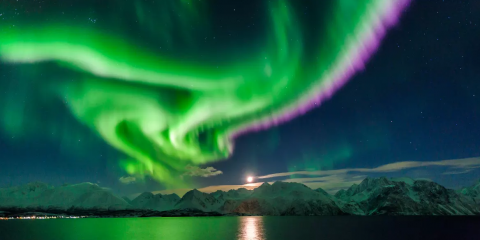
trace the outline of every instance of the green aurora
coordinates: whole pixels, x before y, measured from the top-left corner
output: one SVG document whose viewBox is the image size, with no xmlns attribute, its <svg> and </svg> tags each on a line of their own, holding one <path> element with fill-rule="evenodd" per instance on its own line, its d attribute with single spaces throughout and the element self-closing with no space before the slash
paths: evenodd
<svg viewBox="0 0 480 240">
<path fill-rule="evenodd" d="M 167 185 L 181 185 L 180 176 L 188 165 L 201 165 L 227 158 L 232 154 L 234 137 L 245 132 L 266 128 L 291 119 L 319 105 L 339 88 L 357 71 L 362 69 L 365 63 L 378 46 L 387 29 L 395 24 L 408 1 L 338 0 L 310 4 L 318 8 L 317 23 L 302 16 L 294 1 L 257 1 L 265 16 L 264 23 L 255 34 L 232 41 L 216 36 L 215 20 L 212 16 L 216 2 L 164 0 L 147 6 L 144 1 L 128 0 L 118 4 L 135 17 L 124 19 L 137 24 L 132 28 L 150 38 L 143 41 L 141 36 L 130 34 L 112 22 L 122 19 L 121 13 L 108 13 L 111 19 L 97 20 L 89 18 L 89 24 L 81 23 L 92 10 L 103 11 L 91 1 L 85 1 L 81 10 L 86 16 L 66 20 L 61 17 L 46 17 L 62 15 L 59 7 L 30 16 L 19 16 L 14 22 L 21 22 L 14 27 L 5 20 L 0 26 L 0 60 L 5 63 L 22 66 L 33 66 L 30 73 L 22 75 L 20 81 L 40 87 L 49 96 L 55 96 L 56 101 L 64 101 L 76 119 L 98 133 L 107 143 L 129 156 L 130 160 L 120 162 L 127 173 L 139 177 L 149 176 Z M 3 116 L 16 116 L 16 107 L 8 106 L 2 109 Z M 8 129 L 16 119 L 4 118 L 3 127 Z M 199 45 L 208 38 L 216 42 L 203 49 Z M 155 6 L 158 14 L 153 14 L 148 10 Z M 154 49 L 155 42 L 165 47 Z M 63 72 L 61 76 L 47 72 Z M 120 1 L 105 1 L 114 5 Z"/>
</svg>

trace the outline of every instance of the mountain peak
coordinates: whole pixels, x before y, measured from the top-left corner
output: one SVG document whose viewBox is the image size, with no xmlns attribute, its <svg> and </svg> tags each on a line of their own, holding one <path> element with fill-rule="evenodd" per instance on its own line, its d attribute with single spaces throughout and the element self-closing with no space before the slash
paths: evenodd
<svg viewBox="0 0 480 240">
<path fill-rule="evenodd" d="M 181 199 L 175 194 L 169 194 L 163 195 L 159 193 L 158 194 L 154 194 L 151 192 L 145 192 L 141 194 L 136 198 L 130 202 L 130 204 L 137 208 L 142 209 L 147 209 L 161 211 L 169 210 L 173 209 L 174 205 Z"/>
<path fill-rule="evenodd" d="M 318 189 L 313 190 L 327 196 L 329 195 L 326 191 L 321 188 L 316 188 Z"/>
<path fill-rule="evenodd" d="M 376 178 L 366 177 L 359 185 L 359 186 L 364 185 L 368 185 L 372 183 L 378 184 L 379 183 L 388 183 L 390 182 L 389 179 L 384 176 L 383 176 Z"/>
<path fill-rule="evenodd" d="M 151 192 L 144 192 L 137 197 L 138 198 L 150 198 L 154 196 L 155 195 Z"/>
<path fill-rule="evenodd" d="M 178 209 L 198 209 L 204 211 L 210 211 L 215 210 L 219 208 L 223 202 L 220 201 L 213 196 L 213 195 L 201 192 L 196 189 L 194 189 L 184 194 L 185 195 L 176 203 L 175 208 Z"/>
<path fill-rule="evenodd" d="M 130 201 L 131 204 L 135 206 L 140 207 L 146 204 L 149 200 L 154 198 L 154 194 L 150 192 L 144 192 L 138 196 L 134 199 Z"/>
<path fill-rule="evenodd" d="M 367 176 L 364 180 L 363 179 L 359 185 L 358 186 L 360 187 L 367 186 L 375 179 L 368 177 Z"/>
<path fill-rule="evenodd" d="M 334 196 L 337 198 L 341 198 L 345 196 L 346 194 L 346 190 L 342 189 L 338 191 L 337 191 Z"/>
<path fill-rule="evenodd" d="M 178 199 L 179 201 L 180 197 L 175 193 L 170 194 L 162 195 L 164 198 L 174 199 Z"/>
<path fill-rule="evenodd" d="M 7 208 L 33 208 L 44 209 L 52 206 L 56 209 L 67 209 L 71 208 L 90 209 L 141 209 L 161 211 L 191 209 L 210 212 L 217 211 L 221 213 L 267 215 L 336 215 L 346 213 L 356 215 L 381 215 L 385 214 L 404 215 L 474 215 L 480 213 L 477 203 L 480 196 L 480 189 L 473 187 L 465 188 L 456 192 L 431 181 L 416 181 L 411 185 L 399 180 L 395 181 L 384 177 L 377 178 L 367 178 L 359 185 L 353 185 L 347 190 L 340 190 L 333 198 L 320 188 L 313 190 L 303 184 L 287 182 L 264 183 L 253 191 L 242 188 L 226 192 L 220 191 L 210 194 L 194 189 L 188 192 L 180 199 L 177 194 L 155 195 L 150 192 L 144 192 L 131 201 L 127 198 L 119 198 L 106 189 L 91 183 L 76 184 L 67 186 L 51 187 L 43 183 L 32 183 L 20 186 L 7 188 L 0 188 L 0 207 Z M 216 197 L 215 193 L 222 195 Z"/>
<path fill-rule="evenodd" d="M 415 179 L 408 177 L 401 177 L 397 178 L 391 178 L 388 180 L 395 182 L 403 182 L 409 185 L 413 185 L 415 181 Z"/>
<path fill-rule="evenodd" d="M 203 195 L 204 193 L 196 189 L 193 189 L 185 193 L 183 197 L 182 198 L 182 199 L 193 198 L 194 196 Z"/>
</svg>

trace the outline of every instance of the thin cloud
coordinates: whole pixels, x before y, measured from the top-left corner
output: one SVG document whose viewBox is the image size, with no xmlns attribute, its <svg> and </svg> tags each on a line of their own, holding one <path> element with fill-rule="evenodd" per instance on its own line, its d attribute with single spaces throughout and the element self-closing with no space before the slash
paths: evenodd
<svg viewBox="0 0 480 240">
<path fill-rule="evenodd" d="M 223 174 L 223 172 L 212 167 L 201 168 L 197 166 L 193 166 L 189 165 L 185 167 L 186 171 L 182 176 L 201 177 L 210 177 L 218 175 Z"/>
<path fill-rule="evenodd" d="M 443 175 L 449 175 L 462 174 L 467 173 L 472 171 L 474 169 L 465 169 L 467 170 L 455 171 L 448 171 L 443 173 Z"/>
<path fill-rule="evenodd" d="M 286 182 L 292 182 L 301 183 L 313 189 L 321 188 L 326 191 L 330 193 L 334 193 L 338 190 L 351 187 L 354 184 L 359 184 L 367 176 L 363 175 L 354 175 L 354 176 L 346 174 L 337 174 L 333 175 L 319 177 L 309 178 L 295 178 L 283 180 L 281 181 Z"/>
<path fill-rule="evenodd" d="M 448 160 L 425 162 L 419 162 L 409 161 L 392 163 L 380 166 L 376 168 L 354 168 L 333 170 L 315 171 L 304 171 L 288 172 L 271 174 L 257 177 L 259 179 L 264 179 L 280 177 L 285 177 L 295 175 L 307 175 L 316 176 L 341 174 L 345 174 L 353 172 L 372 173 L 378 173 L 397 172 L 397 171 L 415 168 L 432 166 L 447 167 L 458 170 L 455 172 L 458 172 L 462 170 L 480 168 L 480 156 L 475 158 L 457 159 L 452 160 Z M 465 173 L 469 171 L 465 171 Z"/>
<path fill-rule="evenodd" d="M 131 176 L 126 176 L 128 177 L 122 177 L 118 180 L 122 183 L 125 184 L 130 184 L 136 182 L 136 178 Z"/>
</svg>

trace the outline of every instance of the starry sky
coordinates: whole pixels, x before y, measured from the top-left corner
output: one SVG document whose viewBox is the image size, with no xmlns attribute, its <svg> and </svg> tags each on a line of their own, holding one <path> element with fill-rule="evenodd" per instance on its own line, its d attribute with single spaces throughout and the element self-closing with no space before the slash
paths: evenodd
<svg viewBox="0 0 480 240">
<path fill-rule="evenodd" d="M 0 129 L 0 187 L 40 181 L 53 184 L 94 182 L 124 194 L 165 189 L 244 184 L 246 176 L 263 176 L 278 173 L 366 168 L 407 161 L 426 162 L 480 157 L 480 47 L 480 2 L 437 0 L 398 1 L 392 6 L 375 6 L 369 1 L 344 1 L 337 7 L 333 1 L 279 1 L 272 4 L 265 1 L 212 1 L 206 4 L 196 0 L 173 1 L 106 1 L 100 5 L 94 1 L 19 1 L 0 2 L 0 114 L 2 118 Z M 363 173 L 349 178 L 366 176 L 428 178 L 452 188 L 467 185 L 480 177 L 477 165 L 461 165 L 460 172 L 436 167 L 415 167 L 387 172 Z M 367 53 L 362 67 L 339 68 L 349 80 L 324 77 L 344 52 L 353 65 L 356 56 L 348 53 L 348 39 L 362 40 L 362 33 L 373 30 L 379 41 L 377 46 L 354 47 Z M 368 18 L 373 11 L 377 17 L 390 14 L 389 7 L 399 11 L 397 19 L 380 21 L 386 33 L 382 37 Z M 302 175 L 292 174 L 285 178 L 267 178 L 273 180 L 299 179 Z M 356 29 L 359 22 L 365 23 L 365 29 Z M 168 140 L 152 137 L 166 135 Z"/>
</svg>

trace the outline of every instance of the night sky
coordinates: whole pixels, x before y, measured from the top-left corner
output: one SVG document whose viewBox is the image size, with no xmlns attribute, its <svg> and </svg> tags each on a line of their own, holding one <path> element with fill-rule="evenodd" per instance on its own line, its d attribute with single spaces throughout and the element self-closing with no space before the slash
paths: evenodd
<svg viewBox="0 0 480 240">
<path fill-rule="evenodd" d="M 54 184 L 92 182 L 125 194 L 179 187 L 198 187 L 245 184 L 245 177 L 306 170 L 311 171 L 353 168 L 374 168 L 385 164 L 408 161 L 436 161 L 480 157 L 480 1 L 416 0 L 403 9 L 396 25 L 388 28 L 386 34 L 363 68 L 357 70 L 347 83 L 338 89 L 322 88 L 309 97 L 312 88 L 325 82 L 316 75 L 320 68 L 326 72 L 344 44 L 328 41 L 329 27 L 340 30 L 334 34 L 356 37 L 349 28 L 356 25 L 354 16 L 350 21 L 341 19 L 343 13 L 323 10 L 333 8 L 333 1 L 284 1 L 288 6 L 278 6 L 261 1 L 212 1 L 207 4 L 199 4 L 194 1 L 102 1 L 101 5 L 92 1 L 19 1 L 0 2 L 0 113 L 2 120 L 0 127 L 0 187 L 39 181 Z M 129 58 L 126 65 L 168 74 L 173 73 L 194 76 L 191 87 L 188 79 L 180 78 L 157 83 L 132 81 L 114 74 L 123 72 L 121 67 L 100 73 L 93 71 L 100 63 L 87 64 L 70 60 L 69 56 L 91 62 L 84 52 L 75 54 L 74 47 L 53 46 L 54 53 L 42 52 L 35 58 L 39 44 L 50 42 L 54 43 L 63 41 L 95 49 L 108 59 Z M 142 127 L 156 128 L 150 121 L 158 122 L 149 106 L 149 96 L 157 99 L 162 110 L 158 119 L 174 119 L 167 123 L 169 133 L 191 131 L 194 140 L 185 137 L 187 143 L 199 142 L 180 150 L 165 145 L 153 146 L 152 139 L 139 134 Z M 364 175 L 397 177 L 428 178 L 450 187 L 468 185 L 480 177 L 480 171 L 472 167 L 463 173 L 445 174 L 445 169 L 422 167 Z M 160 164 L 154 175 L 138 165 L 138 155 L 125 152 L 123 141 L 133 145 L 149 156 L 149 160 Z M 189 176 L 183 172 L 197 167 L 212 167 L 224 173 L 212 177 Z M 115 133 L 126 138 L 116 145 L 115 137 L 106 133 L 108 121 L 96 112 L 108 113 L 108 119 L 118 120 Z M 208 120 L 201 122 L 204 116 L 199 113 L 190 115 L 185 112 L 204 102 L 208 102 L 197 111 L 211 113 Z M 245 78 L 241 86 L 227 83 L 229 74 L 240 75 Z M 289 77 L 288 90 L 276 91 L 283 77 Z M 166 68 L 156 68 L 153 58 L 162 55 Z M 285 35 L 271 30 L 277 23 L 285 23 Z M 32 49 L 13 47 L 17 43 L 33 42 Z M 250 103 L 262 103 L 266 104 L 249 113 Z M 230 142 L 224 137 L 237 132 L 244 133 Z M 190 121 L 202 125 L 202 130 L 187 128 Z M 134 176 L 137 181 L 127 184 L 118 180 Z M 302 109 L 307 105 L 315 107 L 304 114 Z M 257 68 L 269 77 L 262 78 L 257 75 Z M 143 53 L 133 46 L 141 46 L 149 51 Z M 297 99 L 310 98 L 308 105 Z M 108 36 L 123 36 L 118 40 L 111 40 Z M 272 12 L 273 21 L 268 19 L 266 12 Z M 260 131 L 251 131 L 259 125 L 264 126 Z M 228 106 L 231 99 L 240 100 Z M 130 122 L 118 119 L 136 118 Z M 262 125 L 259 121 L 266 118 L 267 123 Z M 288 178 L 306 177 L 292 175 Z"/>
</svg>

